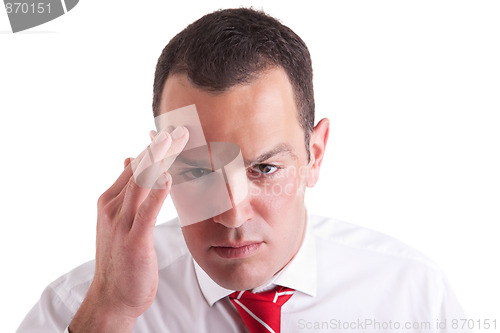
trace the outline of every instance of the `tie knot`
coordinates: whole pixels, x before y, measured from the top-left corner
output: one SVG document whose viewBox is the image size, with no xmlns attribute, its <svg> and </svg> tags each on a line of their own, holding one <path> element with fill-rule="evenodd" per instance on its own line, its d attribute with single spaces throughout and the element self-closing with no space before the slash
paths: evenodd
<svg viewBox="0 0 500 333">
<path fill-rule="evenodd" d="M 234 304 L 245 324 L 251 333 L 259 333 L 264 332 L 279 333 L 281 320 L 281 306 L 292 297 L 294 290 L 286 287 L 279 286 L 273 289 L 256 294 L 248 291 L 237 291 L 229 295 L 231 302 Z"/>
<path fill-rule="evenodd" d="M 293 295 L 294 291 L 293 289 L 281 286 L 278 286 L 273 289 L 256 294 L 248 291 L 237 291 L 231 294 L 230 297 L 232 299 L 248 301 L 265 302 L 274 303 L 281 306 Z"/>
</svg>

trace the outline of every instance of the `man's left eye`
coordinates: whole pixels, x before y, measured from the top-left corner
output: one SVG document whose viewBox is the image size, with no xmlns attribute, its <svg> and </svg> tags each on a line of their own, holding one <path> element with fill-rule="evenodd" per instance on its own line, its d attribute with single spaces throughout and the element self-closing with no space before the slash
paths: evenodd
<svg viewBox="0 0 500 333">
<path fill-rule="evenodd" d="M 257 171 L 262 174 L 269 175 L 275 173 L 279 168 L 276 166 L 268 164 L 260 164 L 255 167 L 256 171 Z"/>
</svg>

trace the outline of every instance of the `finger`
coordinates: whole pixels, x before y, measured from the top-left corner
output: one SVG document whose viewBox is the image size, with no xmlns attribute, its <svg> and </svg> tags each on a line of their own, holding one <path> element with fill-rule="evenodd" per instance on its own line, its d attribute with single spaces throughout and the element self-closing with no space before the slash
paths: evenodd
<svg viewBox="0 0 500 333">
<path fill-rule="evenodd" d="M 157 132 L 153 130 L 152 129 L 149 133 L 150 138 L 153 143 L 153 141 L 154 139 L 157 134 Z"/>
<path fill-rule="evenodd" d="M 111 200 L 119 195 L 123 191 L 128 187 L 126 186 L 129 182 L 131 177 L 134 173 L 134 166 L 142 160 L 146 154 L 147 149 L 139 154 L 136 158 L 129 158 L 125 159 L 124 164 L 125 165 L 124 170 L 115 182 L 109 189 L 104 192 L 103 197 L 105 197 L 107 201 Z"/>
<path fill-rule="evenodd" d="M 173 163 L 177 157 L 183 150 L 189 140 L 189 133 L 186 127 L 182 126 L 178 126 L 175 130 L 171 132 L 171 135 L 173 140 L 170 148 L 167 154 L 167 158 L 162 161 L 163 165 L 164 171 L 168 171 L 168 170 Z"/>
<path fill-rule="evenodd" d="M 136 183 L 143 188 L 153 188 L 156 181 L 161 174 L 167 171 L 162 168 L 161 161 L 167 156 L 172 142 L 171 136 L 165 131 L 161 131 L 155 138 L 153 142 L 146 150 L 142 159 L 138 160 L 133 163 L 134 178 Z"/>
<path fill-rule="evenodd" d="M 134 158 L 129 158 L 131 157 L 127 158 L 124 160 L 124 168 L 125 168 L 130 164 L 133 159 Z"/>
<path fill-rule="evenodd" d="M 112 205 L 116 207 L 120 210 L 123 205 L 123 200 L 125 196 L 125 194 L 129 186 L 129 182 L 134 179 L 135 175 L 135 165 L 144 158 L 148 151 L 148 149 L 146 149 L 143 151 L 135 158 L 130 159 L 130 163 L 126 166 L 126 168 L 130 168 L 132 170 L 132 174 L 125 182 L 121 187 L 121 189 L 119 193 L 114 195 L 110 202 L 112 201 L 116 202 Z M 126 163 L 126 159 L 125 162 L 123 163 Z"/>
<path fill-rule="evenodd" d="M 164 172 L 167 172 L 170 167 L 186 145 L 189 139 L 189 132 L 185 127 L 179 126 L 169 134 L 164 130 L 158 133 L 155 138 L 152 145 L 149 147 L 142 160 L 137 160 L 133 163 L 134 177 L 135 181 L 140 187 L 149 188 L 159 188 L 155 183 L 157 178 Z M 166 153 L 164 149 L 168 147 L 166 146 L 155 144 L 156 141 L 162 140 L 162 136 L 166 136 L 171 142 Z M 164 185 L 160 185 L 160 187 L 164 187 Z"/>
<path fill-rule="evenodd" d="M 124 169 L 120 175 L 112 185 L 105 191 L 101 197 L 106 201 L 104 202 L 106 202 L 112 199 L 118 195 L 126 185 L 130 179 L 133 173 L 132 171 L 131 164 L 128 164 Z"/>
<path fill-rule="evenodd" d="M 150 144 L 148 147 L 141 152 L 136 158 L 127 158 L 124 162 L 126 165 L 129 160 L 127 167 L 131 168 L 133 173 L 133 177 L 129 177 L 124 183 L 120 184 L 121 188 L 120 192 L 117 195 L 116 192 L 112 193 L 113 197 L 109 198 L 108 202 L 111 206 L 116 207 L 117 211 L 121 211 L 124 204 L 124 199 L 128 188 L 137 185 L 137 178 L 140 173 L 137 169 L 137 167 L 145 157 L 146 159 L 150 158 Z M 132 181 L 135 181 L 136 184 L 127 184 Z M 134 213 L 132 211 L 130 214 Z"/>
<path fill-rule="evenodd" d="M 173 140 L 171 148 L 169 153 L 174 154 L 178 154 L 183 150 L 185 145 L 186 145 L 189 138 L 189 133 L 186 127 L 182 126 L 177 126 L 171 133 L 172 138 Z"/>
<path fill-rule="evenodd" d="M 164 184 L 160 185 L 153 183 L 163 172 L 167 172 L 175 161 L 175 160 L 184 149 L 189 140 L 189 131 L 183 126 L 178 126 L 171 134 L 172 142 L 166 154 L 152 154 L 155 158 L 145 159 L 138 168 L 142 171 L 146 168 L 149 168 L 146 180 L 144 182 L 144 175 L 141 175 L 141 180 L 137 182 L 140 186 L 150 188 L 161 188 L 166 186 Z M 134 171 L 134 176 L 139 174 L 136 169 Z M 154 159 L 153 163 L 149 162 Z M 162 158 L 158 159 L 159 155 Z"/>
<path fill-rule="evenodd" d="M 161 132 L 156 136 L 154 141 L 146 151 L 134 171 L 134 177 L 131 177 L 125 190 L 122 208 L 121 210 L 124 215 L 131 218 L 136 214 L 138 206 L 142 203 L 158 178 L 162 173 L 160 169 L 161 167 L 161 163 L 155 163 L 155 161 L 161 161 L 162 159 L 168 151 L 171 144 L 171 139 L 169 134 L 165 132 Z M 139 160 L 136 159 L 133 164 Z M 139 183 L 135 181 L 138 179 Z"/>
<path fill-rule="evenodd" d="M 152 189 L 139 207 L 135 216 L 131 230 L 131 233 L 137 237 L 141 237 L 154 229 L 157 217 L 166 198 L 170 190 L 172 181 L 171 175 L 168 173 L 163 173 L 159 180 L 161 179 L 165 182 L 166 188 L 158 189 Z"/>
<path fill-rule="evenodd" d="M 155 141 L 160 139 L 160 135 L 165 135 L 172 140 L 167 152 L 163 149 L 167 146 L 157 146 L 156 144 L 152 144 L 146 155 L 139 163 L 133 163 L 138 166 L 134 168 L 134 179 L 138 185 L 145 188 L 162 188 L 166 187 L 163 183 L 158 185 L 156 181 L 161 174 L 167 171 L 174 162 L 177 157 L 182 151 L 186 145 L 189 139 L 189 132 L 185 127 L 179 126 L 169 135 L 164 129 L 155 137 Z"/>
</svg>

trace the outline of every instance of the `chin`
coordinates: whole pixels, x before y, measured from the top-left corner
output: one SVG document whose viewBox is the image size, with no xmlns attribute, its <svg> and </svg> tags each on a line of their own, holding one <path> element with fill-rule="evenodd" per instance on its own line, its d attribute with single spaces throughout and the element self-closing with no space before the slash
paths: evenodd
<svg viewBox="0 0 500 333">
<path fill-rule="evenodd" d="M 226 274 L 216 274 L 216 276 L 211 276 L 214 281 L 222 287 L 227 289 L 234 290 L 249 290 L 259 286 L 265 283 L 272 277 L 273 273 L 266 274 L 263 272 L 259 272 L 254 268 L 250 267 L 246 268 L 240 267 L 232 269 Z"/>
<path fill-rule="evenodd" d="M 246 290 L 250 290 L 259 286 L 265 283 L 268 279 L 256 280 L 238 280 L 227 279 L 220 281 L 215 281 L 222 287 L 231 290 L 239 290 L 237 291 Z"/>
</svg>

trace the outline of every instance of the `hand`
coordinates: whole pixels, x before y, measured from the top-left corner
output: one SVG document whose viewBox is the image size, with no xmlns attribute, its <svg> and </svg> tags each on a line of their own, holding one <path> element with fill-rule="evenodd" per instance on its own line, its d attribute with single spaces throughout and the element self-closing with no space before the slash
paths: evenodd
<svg viewBox="0 0 500 333">
<path fill-rule="evenodd" d="M 166 197 L 170 191 L 171 177 L 165 172 L 156 180 L 156 175 L 152 175 L 156 181 L 162 181 L 166 184 L 165 188 L 151 189 L 141 187 L 135 183 L 132 168 L 132 164 L 138 165 L 152 155 L 155 161 L 160 161 L 166 156 L 180 153 L 187 142 L 189 136 L 186 128 L 180 127 L 170 135 L 166 132 L 152 133 L 152 143 L 148 148 L 151 152 L 143 153 L 131 164 L 132 159 L 125 159 L 125 169 L 112 186 L 102 194 L 98 201 L 97 235 L 96 248 L 95 275 L 86 297 L 70 325 L 71 333 L 86 332 L 124 332 L 131 331 L 136 320 L 152 303 L 156 294 L 158 283 L 158 269 L 153 232 L 157 216 Z"/>
</svg>

